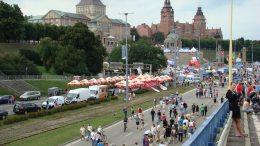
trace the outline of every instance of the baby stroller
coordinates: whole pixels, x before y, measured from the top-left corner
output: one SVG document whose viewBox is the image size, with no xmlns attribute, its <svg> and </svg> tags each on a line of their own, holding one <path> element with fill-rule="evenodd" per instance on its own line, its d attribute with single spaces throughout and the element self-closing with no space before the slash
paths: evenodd
<svg viewBox="0 0 260 146">
<path fill-rule="evenodd" d="M 254 105 L 253 108 L 254 113 L 257 114 L 259 111 L 260 110 L 258 105 Z"/>
</svg>

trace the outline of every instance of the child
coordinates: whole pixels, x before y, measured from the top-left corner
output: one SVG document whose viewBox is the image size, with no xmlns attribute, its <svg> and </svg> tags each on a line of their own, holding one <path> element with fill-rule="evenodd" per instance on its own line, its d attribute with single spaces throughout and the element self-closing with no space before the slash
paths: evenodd
<svg viewBox="0 0 260 146">
<path fill-rule="evenodd" d="M 218 89 L 216 92 L 216 98 L 218 98 Z"/>
<path fill-rule="evenodd" d="M 224 99 L 222 95 L 221 99 L 221 103 L 223 103 Z"/>
<path fill-rule="evenodd" d="M 214 105 L 216 105 L 216 97 L 214 95 Z"/>
</svg>

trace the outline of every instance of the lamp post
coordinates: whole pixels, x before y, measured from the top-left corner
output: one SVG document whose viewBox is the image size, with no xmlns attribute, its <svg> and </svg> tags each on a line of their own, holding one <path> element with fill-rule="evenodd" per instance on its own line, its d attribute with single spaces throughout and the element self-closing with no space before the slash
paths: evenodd
<svg viewBox="0 0 260 146">
<path fill-rule="evenodd" d="M 201 59 L 200 54 L 200 37 L 201 33 L 199 36 L 199 77 L 201 81 L 201 76 L 200 69 L 201 65 L 200 67 L 200 57 Z"/>
<path fill-rule="evenodd" d="M 175 61 L 174 65 L 175 69 L 174 78 L 174 88 L 176 88 L 176 63 L 177 65 L 176 61 L 177 63 L 176 58 L 176 54 L 177 56 L 176 52 L 177 54 L 176 43 L 176 26 L 174 31 L 175 33 L 175 41 L 174 45 L 175 49 Z"/>
<path fill-rule="evenodd" d="M 216 40 L 216 73 L 217 71 L 217 64 L 218 60 L 217 47 L 217 37 Z"/>
<path fill-rule="evenodd" d="M 128 57 L 127 42 L 127 37 L 128 33 L 127 28 L 127 15 L 130 14 L 134 14 L 132 13 L 124 13 L 121 15 L 125 15 L 126 23 L 125 22 L 126 28 L 126 58 L 125 56 L 126 60 L 126 103 L 128 103 L 128 98 L 129 100 L 128 95 L 129 90 L 128 87 Z"/>
</svg>

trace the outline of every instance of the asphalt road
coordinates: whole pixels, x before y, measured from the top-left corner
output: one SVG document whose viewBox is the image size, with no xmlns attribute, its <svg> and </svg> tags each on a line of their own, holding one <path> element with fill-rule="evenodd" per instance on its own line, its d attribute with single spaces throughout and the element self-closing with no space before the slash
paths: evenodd
<svg viewBox="0 0 260 146">
<path fill-rule="evenodd" d="M 133 145 L 134 145 L 137 141 L 139 146 L 142 145 L 142 139 L 144 134 L 146 130 L 150 130 L 151 127 L 153 123 L 152 122 L 150 114 L 151 108 L 148 108 L 150 109 L 144 111 L 144 120 L 145 124 L 143 130 L 141 130 L 139 125 L 139 129 L 136 129 L 135 120 L 133 119 L 132 121 L 129 117 L 128 127 L 124 133 L 123 129 L 123 120 L 104 129 L 106 131 L 105 133 L 107 137 L 107 140 L 110 146 L 111 145 L 122 146 L 122 144 L 124 144 L 128 146 Z M 202 103 L 208 106 L 208 111 L 207 116 L 208 116 L 213 113 L 214 110 L 220 105 L 220 101 L 215 105 L 214 106 L 213 99 L 214 98 L 207 98 L 197 99 L 195 96 L 195 89 L 193 89 L 183 94 L 183 98 L 184 100 L 188 105 L 188 112 L 192 113 L 191 110 L 191 106 L 194 102 L 196 106 L 197 105 L 201 106 Z M 82 141 L 79 139 L 74 141 L 67 144 L 66 146 L 90 146 L 92 145 L 91 141 L 84 140 Z M 196 127 L 198 128 L 204 121 L 207 117 L 205 116 L 200 116 L 200 112 L 199 111 L 199 116 L 196 117 Z M 219 100 L 221 96 L 225 96 L 226 90 L 227 92 L 227 85 L 225 88 L 219 87 L 215 90 L 219 90 Z M 177 140 L 175 144 L 173 145 L 177 145 L 179 146 L 183 144 L 188 138 L 184 138 L 182 143 Z M 160 132 L 161 139 L 159 139 L 164 141 L 162 131 L 163 131 L 162 126 L 162 122 L 160 123 L 161 127 L 161 134 Z M 158 146 L 159 144 L 158 142 L 154 142 L 149 146 Z M 166 112 L 167 119 L 169 119 L 168 107 L 167 105 Z M 157 112 L 159 108 L 158 106 L 155 110 Z M 178 115 L 180 115 L 180 111 L 178 108 Z M 157 120 L 157 115 L 155 118 L 155 123 Z M 135 109 L 135 113 L 137 113 L 137 109 Z M 174 119 L 175 121 L 178 119 Z M 172 145 L 174 144 L 169 144 Z"/>
</svg>

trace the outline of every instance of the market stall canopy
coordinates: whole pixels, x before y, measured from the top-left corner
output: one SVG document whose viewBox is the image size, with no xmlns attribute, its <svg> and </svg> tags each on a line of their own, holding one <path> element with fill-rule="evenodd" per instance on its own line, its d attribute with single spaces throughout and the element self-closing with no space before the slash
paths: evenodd
<svg viewBox="0 0 260 146">
<path fill-rule="evenodd" d="M 170 50 L 169 49 L 165 49 L 164 52 L 170 52 Z"/>
<path fill-rule="evenodd" d="M 66 85 L 69 86 L 78 86 L 82 85 L 78 80 L 74 80 L 70 82 Z"/>
<path fill-rule="evenodd" d="M 184 50 L 182 49 L 180 49 L 179 52 L 184 52 Z"/>
<path fill-rule="evenodd" d="M 207 73 L 212 73 L 214 71 L 210 70 L 206 70 Z"/>
<path fill-rule="evenodd" d="M 194 47 L 189 51 L 193 52 L 197 52 L 197 51 Z"/>
</svg>

